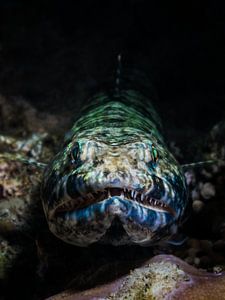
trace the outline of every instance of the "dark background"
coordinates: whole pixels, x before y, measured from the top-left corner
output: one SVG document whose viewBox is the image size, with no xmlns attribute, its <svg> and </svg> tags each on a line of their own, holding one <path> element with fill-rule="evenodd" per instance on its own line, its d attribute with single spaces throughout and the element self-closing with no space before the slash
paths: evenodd
<svg viewBox="0 0 225 300">
<path fill-rule="evenodd" d="M 188 136 L 192 136 L 192 130 L 198 135 L 202 135 L 224 116 L 225 103 L 224 99 L 225 63 L 225 12 L 224 5 L 218 1 L 203 4 L 197 1 L 161 1 L 135 0 L 105 1 L 101 0 L 51 1 L 42 0 L 36 1 L 0 0 L 0 28 L 1 32 L 0 47 L 0 93 L 9 99 L 22 97 L 29 101 L 41 111 L 45 110 L 55 113 L 69 111 L 75 115 L 93 87 L 101 87 L 106 78 L 111 78 L 115 71 L 117 54 L 121 52 L 123 56 L 123 65 L 143 70 L 152 81 L 158 94 L 158 99 L 156 105 L 159 109 L 164 120 L 172 128 L 177 128 L 191 132 Z"/>
</svg>

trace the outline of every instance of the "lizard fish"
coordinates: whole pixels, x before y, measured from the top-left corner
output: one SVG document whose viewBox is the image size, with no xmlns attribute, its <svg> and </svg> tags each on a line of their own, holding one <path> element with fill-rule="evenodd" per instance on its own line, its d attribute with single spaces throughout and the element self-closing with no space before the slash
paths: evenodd
<svg viewBox="0 0 225 300">
<path fill-rule="evenodd" d="M 106 243 L 115 245 L 136 244 L 144 246 L 153 245 L 168 239 L 175 234 L 184 214 L 187 203 L 187 189 L 183 172 L 181 167 L 167 147 L 162 134 L 161 122 L 152 104 L 150 99 L 137 90 L 133 89 L 118 89 L 113 91 L 96 94 L 88 103 L 70 131 L 66 136 L 62 148 L 45 170 L 42 186 L 42 199 L 45 213 L 51 232 L 64 241 L 79 246 L 87 246 L 95 242 Z"/>
</svg>

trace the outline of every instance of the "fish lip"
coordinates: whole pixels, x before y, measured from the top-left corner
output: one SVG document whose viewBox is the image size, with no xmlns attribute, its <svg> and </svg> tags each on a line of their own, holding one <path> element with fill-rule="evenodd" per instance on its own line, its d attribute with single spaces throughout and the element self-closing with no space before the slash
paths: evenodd
<svg viewBox="0 0 225 300">
<path fill-rule="evenodd" d="M 121 195 L 110 195 L 109 197 L 103 198 L 99 201 L 94 201 L 85 205 L 80 205 L 82 206 L 76 205 L 75 209 L 73 204 L 77 199 L 71 199 L 64 201 L 48 214 L 50 219 L 57 217 L 57 215 L 60 215 L 65 214 L 69 212 L 76 212 L 87 209 L 96 204 L 99 204 L 105 201 L 109 201 L 114 198 L 118 198 L 122 201 L 130 202 L 132 204 L 130 205 L 137 204 L 146 209 L 163 213 L 167 213 L 171 215 L 175 218 L 177 218 L 177 214 L 175 210 L 171 206 L 160 199 L 157 199 L 152 197 L 148 197 L 148 203 L 143 203 L 134 199 L 130 199 L 125 197 L 121 197 Z M 69 202 L 72 206 L 70 207 L 66 206 Z M 84 201 L 85 203 L 85 199 L 81 199 Z M 116 189 L 119 190 L 119 188 Z M 116 190 L 115 188 L 114 191 Z"/>
</svg>

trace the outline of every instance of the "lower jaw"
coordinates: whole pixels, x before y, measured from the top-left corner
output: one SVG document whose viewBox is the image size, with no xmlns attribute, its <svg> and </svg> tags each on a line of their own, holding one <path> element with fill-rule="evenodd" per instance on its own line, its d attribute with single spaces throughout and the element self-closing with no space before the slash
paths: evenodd
<svg viewBox="0 0 225 300">
<path fill-rule="evenodd" d="M 133 244 L 148 244 L 154 241 L 152 237 L 157 236 L 157 232 L 175 222 L 175 220 L 173 216 L 165 212 L 158 212 L 141 206 L 137 203 L 127 200 L 115 196 L 80 210 L 60 213 L 51 221 L 50 230 L 58 237 L 69 243 L 80 246 L 86 246 L 95 242 L 99 242 L 116 245 Z"/>
</svg>

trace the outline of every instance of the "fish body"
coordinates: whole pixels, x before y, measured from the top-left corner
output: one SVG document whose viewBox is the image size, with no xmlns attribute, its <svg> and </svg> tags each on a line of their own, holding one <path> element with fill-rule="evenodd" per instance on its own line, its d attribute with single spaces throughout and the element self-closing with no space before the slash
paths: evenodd
<svg viewBox="0 0 225 300">
<path fill-rule="evenodd" d="M 150 100 L 138 91 L 130 89 L 122 89 L 112 92 L 98 93 L 86 105 L 70 131 L 66 136 L 62 148 L 46 169 L 42 184 L 42 195 L 44 211 L 51 231 L 58 237 L 66 242 L 79 246 L 87 246 L 96 242 L 107 243 L 115 245 L 136 244 L 146 246 L 155 244 L 168 238 L 176 232 L 178 226 L 182 219 L 187 203 L 187 190 L 184 175 L 180 166 L 167 147 L 162 134 L 161 122 Z"/>
</svg>

